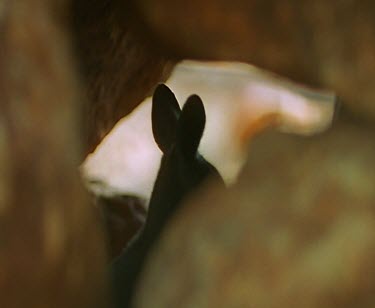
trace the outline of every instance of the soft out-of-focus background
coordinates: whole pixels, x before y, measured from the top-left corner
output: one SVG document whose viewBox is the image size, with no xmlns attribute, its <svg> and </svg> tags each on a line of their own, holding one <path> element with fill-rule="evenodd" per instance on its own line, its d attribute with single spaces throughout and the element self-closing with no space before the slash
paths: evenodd
<svg viewBox="0 0 375 308">
<path fill-rule="evenodd" d="M 109 307 L 106 265 L 124 246 L 144 222 L 145 208 L 153 175 L 143 172 L 130 182 L 123 176 L 115 176 L 105 150 L 106 137 L 120 119 L 126 117 L 141 133 L 147 123 L 135 118 L 141 102 L 151 95 L 157 83 L 168 81 L 182 102 L 189 93 L 198 92 L 206 102 L 208 113 L 229 122 L 226 139 L 208 131 L 201 150 L 219 165 L 231 185 L 227 190 L 211 187 L 198 192 L 188 200 L 171 221 L 149 259 L 136 294 L 136 307 L 373 307 L 375 279 L 375 184 L 374 158 L 375 154 L 375 5 L 373 1 L 219 0 L 196 1 L 162 0 L 60 0 L 2 0 L 0 7 L 0 307 Z M 332 125 L 330 108 L 318 126 L 302 126 L 301 118 L 315 120 L 315 112 L 332 100 L 333 92 L 342 103 Z M 233 64 L 199 63 L 183 79 L 193 88 L 178 88 L 175 78 L 184 70 L 177 64 L 184 59 L 231 62 Z M 284 112 L 257 118 L 266 102 Z M 150 169 L 156 171 L 159 153 L 141 148 L 153 157 Z M 100 196 L 90 194 L 84 189 L 83 182 L 89 183 Z M 122 162 L 133 161 L 134 157 L 126 157 L 118 150 Z M 104 138 L 100 150 L 84 162 Z M 203 79 L 191 78 L 199 70 L 204 72 Z M 197 92 L 205 85 L 216 90 Z M 149 147 L 152 142 L 147 132 L 144 137 Z M 285 79 L 305 86 L 302 90 Z M 255 67 L 268 71 L 260 74 Z M 132 165 L 143 165 L 138 159 Z"/>
</svg>

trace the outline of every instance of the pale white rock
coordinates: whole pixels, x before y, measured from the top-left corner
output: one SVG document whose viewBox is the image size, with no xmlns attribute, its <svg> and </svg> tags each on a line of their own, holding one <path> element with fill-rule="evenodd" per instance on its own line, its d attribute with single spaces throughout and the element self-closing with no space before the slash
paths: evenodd
<svg viewBox="0 0 375 308">
<path fill-rule="evenodd" d="M 244 136 L 244 131 L 263 115 L 270 113 L 280 113 L 280 129 L 289 132 L 308 135 L 322 131 L 330 125 L 334 110 L 334 96 L 332 92 L 312 90 L 263 72 L 247 64 L 222 62 L 212 62 L 208 63 L 189 61 L 185 61 L 177 65 L 167 84 L 175 94 L 180 104 L 183 104 L 189 95 L 198 94 L 204 102 L 207 120 L 205 132 L 200 145 L 200 151 L 211 163 L 215 165 L 229 185 L 234 182 L 245 161 L 250 136 Z M 151 98 L 148 98 L 131 113 L 120 121 L 102 142 L 94 153 L 87 158 L 82 167 L 82 174 L 91 189 L 101 194 L 108 195 L 120 193 L 134 195 L 149 199 L 160 161 L 161 153 L 154 141 L 151 128 Z"/>
</svg>

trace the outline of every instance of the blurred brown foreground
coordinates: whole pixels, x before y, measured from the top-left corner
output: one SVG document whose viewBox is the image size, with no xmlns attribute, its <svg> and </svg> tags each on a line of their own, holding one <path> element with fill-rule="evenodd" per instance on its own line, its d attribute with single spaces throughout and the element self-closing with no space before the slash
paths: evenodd
<svg viewBox="0 0 375 308">
<path fill-rule="evenodd" d="M 105 277 L 105 245 L 102 227 L 95 207 L 91 206 L 78 174 L 78 166 L 120 119 L 151 94 L 155 85 L 168 77 L 175 63 L 186 58 L 213 60 L 244 61 L 307 85 L 335 91 L 342 101 L 342 110 L 332 128 L 322 134 L 311 137 L 294 136 L 270 132 L 260 136 L 251 144 L 246 165 L 237 183 L 227 191 L 218 191 L 214 186 L 191 199 L 171 224 L 147 265 L 136 301 L 138 307 L 373 307 L 375 303 L 374 259 L 375 249 L 375 174 L 374 170 L 375 138 L 375 5 L 373 1 L 221 0 L 196 1 L 146 0 L 133 1 L 80 0 L 76 1 L 26 0 L 2 0 L 0 4 L 0 307 L 18 307 L 110 307 Z"/>
</svg>

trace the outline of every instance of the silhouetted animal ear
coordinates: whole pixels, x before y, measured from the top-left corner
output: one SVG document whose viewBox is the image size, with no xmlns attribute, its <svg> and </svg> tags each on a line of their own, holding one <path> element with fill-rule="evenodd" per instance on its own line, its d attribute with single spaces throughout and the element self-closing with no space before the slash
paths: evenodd
<svg viewBox="0 0 375 308">
<path fill-rule="evenodd" d="M 195 95 L 191 95 L 187 100 L 183 107 L 181 115 L 179 121 L 179 125 L 177 131 L 177 142 L 181 149 L 183 155 L 188 158 L 195 157 L 197 152 L 200 141 L 202 137 L 205 125 L 206 119 L 204 106 L 202 101 L 199 96 Z"/>
<path fill-rule="evenodd" d="M 159 84 L 155 90 L 152 101 L 152 127 L 154 138 L 160 149 L 165 154 L 174 142 L 176 134 L 178 120 L 181 113 L 181 110 L 179 106 L 175 96 L 171 90 L 167 86 L 163 84 Z"/>
</svg>

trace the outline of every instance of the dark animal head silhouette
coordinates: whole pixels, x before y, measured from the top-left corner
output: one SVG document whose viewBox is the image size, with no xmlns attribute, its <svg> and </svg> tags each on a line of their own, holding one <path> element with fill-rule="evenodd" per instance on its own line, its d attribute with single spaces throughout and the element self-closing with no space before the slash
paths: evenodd
<svg viewBox="0 0 375 308">
<path fill-rule="evenodd" d="M 221 177 L 216 169 L 198 153 L 198 147 L 203 134 L 206 118 L 203 104 L 199 96 L 195 95 L 190 96 L 181 110 L 173 93 L 167 86 L 160 84 L 156 89 L 153 97 L 152 114 L 152 127 L 155 140 L 163 154 L 159 171 L 154 187 L 149 206 L 149 210 L 148 223 L 154 227 L 167 219 L 178 207 L 180 201 L 184 198 L 205 180 L 209 177 L 213 177 L 222 181 Z"/>
<path fill-rule="evenodd" d="M 146 222 L 141 232 L 112 264 L 113 283 L 117 307 L 131 307 L 131 302 L 139 274 L 143 268 L 144 262 L 150 250 L 159 237 L 161 232 L 170 218 L 181 205 L 181 201 L 209 177 L 215 178 L 222 183 L 224 183 L 217 170 L 198 153 L 198 147 L 203 134 L 206 119 L 203 103 L 197 95 L 190 96 L 181 110 L 173 93 L 167 86 L 160 84 L 156 89 L 153 96 L 152 111 L 152 127 L 155 140 L 163 154 L 159 171 L 150 200 Z"/>
</svg>

